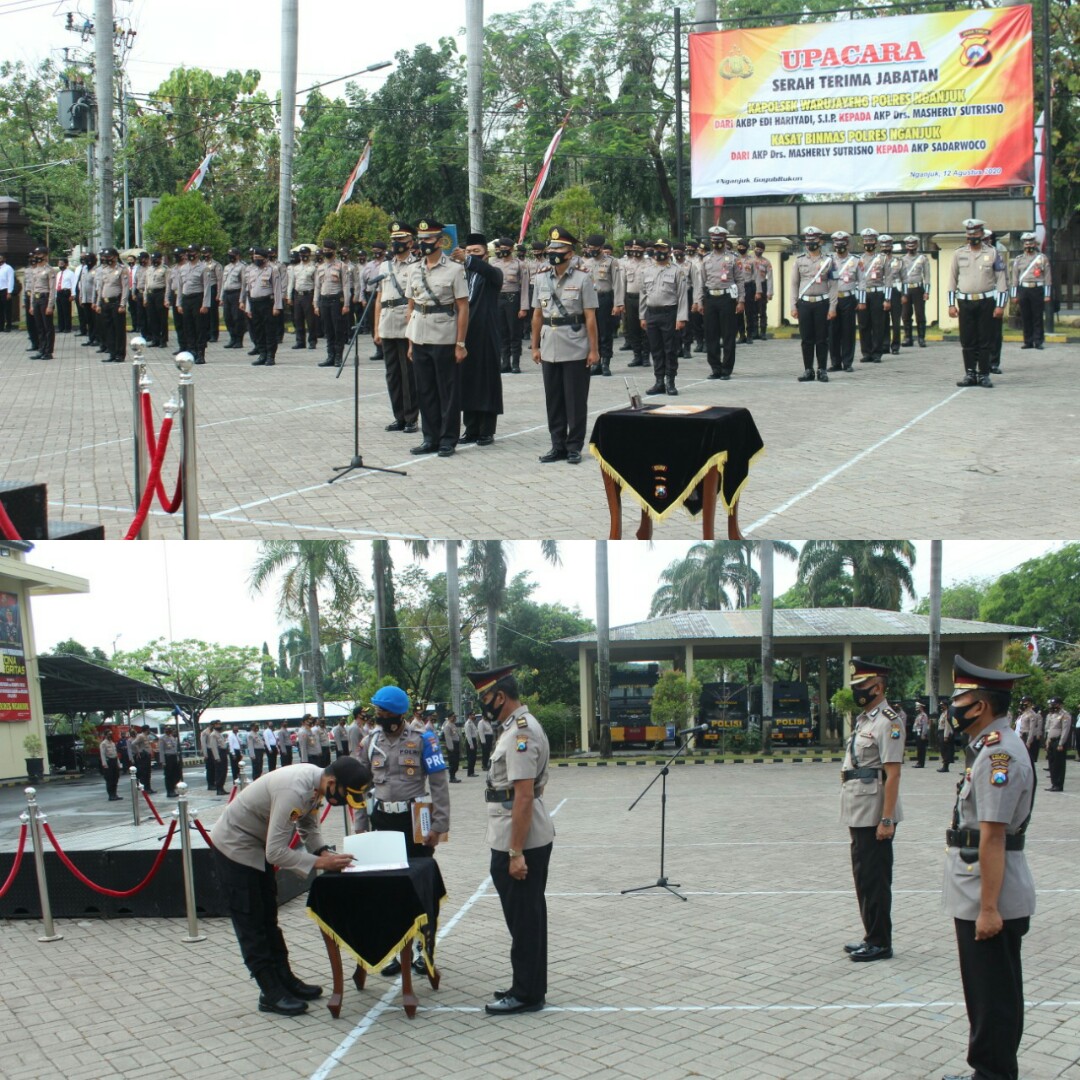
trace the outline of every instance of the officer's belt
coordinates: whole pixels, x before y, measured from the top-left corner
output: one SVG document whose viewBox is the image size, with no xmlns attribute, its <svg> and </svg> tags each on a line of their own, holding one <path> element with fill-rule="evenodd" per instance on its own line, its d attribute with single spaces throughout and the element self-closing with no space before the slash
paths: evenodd
<svg viewBox="0 0 1080 1080">
<path fill-rule="evenodd" d="M 1021 279 L 1019 286 L 1023 288 L 1033 288 L 1044 289 L 1044 284 L 1039 282 L 1026 282 Z"/>
<path fill-rule="evenodd" d="M 232 286 L 223 290 L 223 295 L 232 292 L 241 292 L 241 286 Z"/>
<path fill-rule="evenodd" d="M 507 788 L 497 788 L 489 787 L 485 789 L 484 796 L 486 803 L 496 803 L 513 802 L 515 789 L 513 787 Z"/>
<path fill-rule="evenodd" d="M 386 813 L 404 813 L 408 811 L 411 803 L 416 800 L 394 801 L 384 801 L 376 798 L 372 800 L 374 809 Z"/>
<path fill-rule="evenodd" d="M 980 829 L 947 829 L 946 834 L 946 842 L 948 848 L 978 848 L 980 841 Z M 1010 851 L 1023 850 L 1025 846 L 1026 836 L 1022 833 L 1005 835 L 1005 850 Z"/>
<path fill-rule="evenodd" d="M 838 299 L 843 298 L 850 296 L 854 294 L 855 290 L 847 290 L 849 291 L 839 292 L 837 294 Z"/>
<path fill-rule="evenodd" d="M 806 295 L 799 298 L 799 302 L 816 303 L 829 300 L 828 295 Z"/>
<path fill-rule="evenodd" d="M 43 297 L 47 298 L 52 294 L 48 291 L 42 291 L 40 292 L 34 292 L 30 294 L 33 299 L 37 299 Z"/>
<path fill-rule="evenodd" d="M 343 291 L 338 293 L 328 294 L 320 294 L 320 299 L 325 300 L 330 300 L 335 301 L 344 299 L 344 295 Z"/>
<path fill-rule="evenodd" d="M 500 302 L 518 301 L 520 297 L 520 291 L 509 292 L 505 291 L 501 291 L 499 294 L 499 298 Z"/>
<path fill-rule="evenodd" d="M 560 317 L 552 317 L 544 320 L 545 324 L 553 327 L 570 326 L 578 330 L 583 324 L 583 320 L 579 317 Z"/>
<path fill-rule="evenodd" d="M 873 293 L 889 291 L 883 286 L 878 287 L 867 287 L 864 291 L 868 293 Z"/>
<path fill-rule="evenodd" d="M 708 296 L 717 297 L 729 296 L 733 297 L 737 295 L 737 285 L 733 285 L 722 289 L 718 289 L 706 288 L 705 292 Z"/>
<path fill-rule="evenodd" d="M 302 290 L 296 289 L 294 291 L 297 296 L 311 296 L 314 294 L 314 290 L 310 289 L 306 290 Z M 236 291 L 234 290 L 228 290 L 231 291 Z"/>
<path fill-rule="evenodd" d="M 879 779 L 884 779 L 886 775 L 884 769 L 869 767 L 863 767 L 849 770 L 842 770 L 842 779 L 846 781 L 857 779 L 867 783 L 873 780 Z"/>
<path fill-rule="evenodd" d="M 978 301 L 986 299 L 992 299 L 996 297 L 995 292 L 969 293 L 963 293 L 957 292 L 956 297 L 961 300 L 970 301 Z"/>
<path fill-rule="evenodd" d="M 655 306 L 656 307 L 650 305 L 647 309 L 648 314 L 669 314 L 677 311 L 677 305 Z"/>
<path fill-rule="evenodd" d="M 905 288 L 909 291 L 914 290 L 924 291 L 924 286 L 921 284 L 907 284 Z"/>
<path fill-rule="evenodd" d="M 416 303 L 413 310 L 418 310 L 425 314 L 454 314 L 457 308 L 452 304 L 422 304 Z"/>
<path fill-rule="evenodd" d="M 145 291 L 151 294 L 160 293 L 165 291 L 164 287 L 159 287 L 155 288 L 148 289 Z"/>
<path fill-rule="evenodd" d="M 395 298 L 393 299 L 380 301 L 380 309 L 384 310 L 388 308 L 395 308 L 404 305 L 408 302 L 406 298 Z"/>
</svg>

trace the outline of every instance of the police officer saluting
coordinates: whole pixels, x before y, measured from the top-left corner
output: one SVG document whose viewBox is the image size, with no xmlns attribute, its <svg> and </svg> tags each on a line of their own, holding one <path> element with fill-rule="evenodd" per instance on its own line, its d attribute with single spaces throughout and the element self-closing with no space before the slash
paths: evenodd
<svg viewBox="0 0 1080 1080">
<path fill-rule="evenodd" d="M 1045 255 L 1037 251 L 1037 241 L 1034 232 L 1025 232 L 1021 237 L 1024 252 L 1013 260 L 1011 271 L 1012 297 L 1018 301 L 1023 329 L 1023 349 L 1044 349 L 1044 307 L 1052 301 L 1050 262 Z"/>
<path fill-rule="evenodd" d="M 497 726 L 498 738 L 492 757 L 485 794 L 488 810 L 487 844 L 491 850 L 491 874 L 512 940 L 511 959 L 514 980 L 508 989 L 497 991 L 484 1010 L 494 1016 L 542 1010 L 547 992 L 547 916 L 545 890 L 555 831 L 542 797 L 548 780 L 549 744 L 542 727 L 519 700 L 519 689 L 511 666 L 489 671 L 467 673 L 478 696 L 484 716 Z"/>
<path fill-rule="evenodd" d="M 794 260 L 789 290 L 796 298 L 791 310 L 792 317 L 798 319 L 804 370 L 797 380 L 801 382 L 814 382 L 814 358 L 817 354 L 817 381 L 828 382 L 827 365 L 829 352 L 828 323 L 836 317 L 837 285 L 832 273 L 834 264 L 831 256 L 822 254 L 820 248 L 824 236 L 823 231 L 809 225 L 802 232 L 807 251 Z"/>
<path fill-rule="evenodd" d="M 843 946 L 853 962 L 865 962 L 892 958 L 891 890 L 893 865 L 893 842 L 896 826 L 902 817 L 899 798 L 900 771 L 903 758 L 905 733 L 899 717 L 885 699 L 887 667 L 852 657 L 851 662 L 851 686 L 857 705 L 863 710 L 856 719 L 842 768 L 841 819 L 850 828 L 853 877 L 865 934 L 863 941 Z"/>
<path fill-rule="evenodd" d="M 993 384 L 990 378 L 992 340 L 995 332 L 994 320 L 1002 319 L 1007 298 L 1007 281 L 1004 263 L 995 249 L 985 248 L 983 243 L 985 222 L 978 219 L 966 219 L 963 223 L 968 241 L 967 246 L 957 249 L 952 258 L 948 292 L 949 316 L 958 319 L 965 375 L 956 385 L 963 387 L 978 386 L 990 388 Z"/>
<path fill-rule="evenodd" d="M 947 832 L 947 852 L 943 898 L 945 912 L 954 918 L 961 974 L 970 1028 L 967 1060 L 977 1078 L 1017 1078 L 1017 1054 L 1023 1030 L 1024 1002 L 1020 948 L 1035 909 L 1035 887 L 1023 850 L 1035 792 L 1034 770 L 1021 738 L 1012 730 L 1007 714 L 1013 683 L 1025 675 L 979 668 L 958 655 L 954 659 L 954 686 L 949 713 L 954 725 L 969 736 L 966 773 L 959 784 L 951 828 Z M 967 1074 L 944 1080 L 973 1080 Z"/>
</svg>

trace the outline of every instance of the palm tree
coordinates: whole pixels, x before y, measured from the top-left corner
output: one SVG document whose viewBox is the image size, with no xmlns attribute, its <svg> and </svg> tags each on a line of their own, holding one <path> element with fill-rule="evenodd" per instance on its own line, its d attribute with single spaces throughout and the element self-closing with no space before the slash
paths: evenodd
<svg viewBox="0 0 1080 1080">
<path fill-rule="evenodd" d="M 799 579 L 807 588 L 811 604 L 817 604 L 837 580 L 850 577 L 852 606 L 899 610 L 904 592 L 914 600 L 915 592 L 911 569 L 915 563 L 915 546 L 907 540 L 847 541 L 818 540 L 806 542 L 802 550 L 799 561 Z"/>
<path fill-rule="evenodd" d="M 654 594 L 649 617 L 685 610 L 713 610 L 749 607 L 760 587 L 760 580 L 752 565 L 752 559 L 760 550 L 761 540 L 740 541 L 723 540 L 698 543 L 692 546 L 683 559 L 674 561 L 660 575 L 661 585 Z M 798 557 L 796 549 L 788 543 L 774 541 L 774 551 L 793 561 Z"/>
<path fill-rule="evenodd" d="M 352 606 L 361 589 L 360 580 L 350 560 L 350 543 L 343 540 L 273 540 L 260 543 L 258 559 L 252 569 L 249 583 L 252 593 L 262 592 L 266 585 L 280 574 L 281 578 L 278 600 L 278 615 L 290 618 L 306 617 L 311 653 L 313 685 L 318 717 L 325 718 L 322 681 L 319 588 L 330 589 L 332 608 L 345 612 Z"/>
</svg>

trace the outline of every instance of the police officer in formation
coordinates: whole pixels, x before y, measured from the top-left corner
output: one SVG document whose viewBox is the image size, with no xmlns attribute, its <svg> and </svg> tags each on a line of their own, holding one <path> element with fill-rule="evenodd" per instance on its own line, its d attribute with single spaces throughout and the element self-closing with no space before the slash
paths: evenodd
<svg viewBox="0 0 1080 1080">
<path fill-rule="evenodd" d="M 889 349 L 892 355 L 899 355 L 901 345 L 903 278 L 903 257 L 895 251 L 896 245 L 892 235 L 880 234 L 879 243 L 882 254 L 886 256 L 885 271 L 887 288 L 888 316 L 886 320 L 886 335 L 888 339 Z"/>
<path fill-rule="evenodd" d="M 703 328 L 707 359 L 710 370 L 709 379 L 729 379 L 734 368 L 737 325 L 737 319 L 744 309 L 745 274 L 741 261 L 727 246 L 728 232 L 723 226 L 715 225 L 708 229 L 711 249 L 704 257 L 697 268 L 698 277 L 693 286 L 695 297 L 700 297 L 695 306 L 703 316 Z"/>
<path fill-rule="evenodd" d="M 86 263 L 81 269 L 77 283 L 78 306 L 80 319 L 80 331 L 86 338 L 80 347 L 93 347 L 99 344 L 97 316 L 94 312 L 94 299 L 98 269 L 98 256 L 91 252 L 82 257 Z"/>
<path fill-rule="evenodd" d="M 542 370 L 551 449 L 538 459 L 543 463 L 565 460 L 571 464 L 579 464 L 586 436 L 587 403 L 590 379 L 589 368 L 599 362 L 596 314 L 598 302 L 591 276 L 586 271 L 570 266 L 577 239 L 563 227 L 555 226 L 549 230 L 547 250 L 550 272 L 536 275 L 532 327 L 532 357 Z"/>
<path fill-rule="evenodd" d="M 1052 302 L 1052 279 L 1050 263 L 1045 254 L 1038 252 L 1036 235 L 1032 232 L 1026 232 L 1021 235 L 1022 253 L 1013 260 L 1011 271 L 1011 295 L 1018 303 L 1023 331 L 1022 349 L 1044 349 L 1044 331 L 1046 306 Z"/>
<path fill-rule="evenodd" d="M 40 246 L 31 251 L 30 266 L 25 275 L 25 287 L 28 309 L 28 326 L 32 319 L 34 326 L 34 333 L 31 339 L 37 352 L 31 355 L 31 359 L 53 360 L 55 341 L 55 327 L 54 318 L 56 287 L 56 269 L 49 264 L 48 250 Z"/>
<path fill-rule="evenodd" d="M 296 261 L 290 264 L 287 276 L 284 303 L 291 309 L 295 335 L 294 350 L 315 350 L 317 346 L 317 323 L 315 315 L 314 293 L 316 265 L 312 260 L 309 248 L 305 244 L 296 253 Z"/>
<path fill-rule="evenodd" d="M 766 341 L 768 303 L 774 298 L 774 283 L 772 262 L 765 256 L 765 242 L 757 239 L 754 243 L 754 262 L 757 284 L 750 324 L 751 336 L 758 340 Z"/>
<path fill-rule="evenodd" d="M 857 306 L 861 352 L 860 363 L 880 363 L 885 349 L 887 325 L 891 303 L 892 286 L 888 276 L 889 255 L 878 249 L 879 235 L 876 230 L 868 227 L 860 231 L 864 251 L 859 260 L 859 267 L 857 291 Z"/>
<path fill-rule="evenodd" d="M 917 335 L 918 347 L 925 348 L 926 321 L 925 306 L 931 290 L 931 270 L 929 256 L 919 251 L 920 241 L 916 235 L 910 234 L 904 238 L 904 250 L 901 273 L 902 289 L 901 305 L 904 335 L 902 343 L 903 347 L 912 347 L 914 343 L 913 334 L 913 324 Z"/>
<path fill-rule="evenodd" d="M 645 246 L 643 239 L 633 238 L 624 246 L 624 256 L 621 262 L 624 284 L 624 333 L 625 339 L 621 351 L 632 351 L 633 357 L 628 366 L 633 367 L 646 367 L 647 345 L 641 327 L 641 316 L 639 307 L 641 288 L 641 277 L 644 267 Z"/>
<path fill-rule="evenodd" d="M 158 748 L 159 764 L 162 769 L 167 797 L 173 798 L 177 796 L 176 785 L 183 779 L 183 775 L 179 744 L 176 734 L 176 729 L 170 726 L 165 728 L 158 741 Z"/>
<path fill-rule="evenodd" d="M 407 338 L 408 304 L 407 282 L 414 262 L 413 247 L 415 228 L 407 222 L 393 221 L 390 226 L 390 257 L 383 265 L 383 273 L 373 300 L 373 339 L 383 356 L 386 382 L 393 418 L 385 430 L 416 433 L 419 414 L 419 403 L 413 366 L 408 356 L 409 343 Z"/>
<path fill-rule="evenodd" d="M 220 303 L 223 287 L 223 266 L 214 256 L 211 246 L 205 245 L 201 249 L 200 254 L 210 276 L 210 282 L 211 286 L 207 338 L 208 342 L 217 343 L 219 339 L 220 329 Z"/>
<path fill-rule="evenodd" d="M 1062 792 L 1064 789 L 1067 755 L 1072 729 L 1072 716 L 1064 707 L 1060 697 L 1051 697 L 1048 701 L 1044 727 L 1047 759 L 1050 775 L 1050 792 Z"/>
<path fill-rule="evenodd" d="M 836 300 L 835 317 L 829 324 L 829 348 L 830 360 L 829 371 L 852 371 L 854 362 L 856 325 L 858 320 L 858 287 L 860 272 L 860 257 L 849 251 L 850 235 L 845 231 L 839 230 L 831 234 L 833 267 L 831 273 L 836 286 Z"/>
<path fill-rule="evenodd" d="M 173 252 L 173 260 L 168 277 L 166 297 L 166 309 L 172 308 L 173 316 L 173 326 L 176 336 L 178 349 L 174 352 L 174 356 L 187 348 L 185 341 L 183 327 L 183 318 L 179 302 L 181 283 L 181 274 L 186 258 L 186 251 L 181 248 L 175 248 Z"/>
<path fill-rule="evenodd" d="M 278 334 L 275 320 L 282 310 L 283 302 L 283 284 L 279 265 L 271 260 L 269 248 L 258 247 L 254 249 L 251 268 L 245 276 L 241 297 L 241 302 L 247 317 L 251 319 L 251 332 L 253 343 L 258 352 L 257 360 L 252 361 L 253 366 L 275 366 L 278 343 Z"/>
<path fill-rule="evenodd" d="M 893 838 L 902 814 L 899 795 L 901 765 L 903 760 L 905 731 L 898 715 L 885 699 L 888 667 L 853 657 L 850 666 L 850 682 L 855 701 L 861 711 L 855 721 L 842 766 L 841 821 L 849 827 L 853 876 L 864 930 L 863 940 L 843 946 L 853 962 L 869 962 L 893 957 L 891 912 L 893 864 Z"/>
<path fill-rule="evenodd" d="M 1044 732 L 1044 722 L 1042 714 L 1036 709 L 1034 699 L 1029 695 L 1024 695 L 1020 701 L 1020 714 L 1017 720 L 1016 731 L 1027 748 L 1030 759 L 1033 766 L 1037 763 Z"/>
<path fill-rule="evenodd" d="M 686 275 L 670 261 L 670 244 L 665 238 L 658 238 L 653 244 L 654 257 L 651 264 L 645 267 L 642 274 L 640 302 L 641 324 L 646 333 L 654 369 L 654 384 L 645 392 L 650 395 L 663 394 L 674 396 L 678 394 L 675 382 L 681 350 L 679 336 L 685 327 L 688 318 L 687 287 Z"/>
<path fill-rule="evenodd" d="M 351 323 L 350 310 L 352 284 L 350 271 L 338 257 L 337 244 L 332 240 L 325 240 L 322 245 L 323 261 L 318 267 L 314 276 L 314 312 L 316 317 L 321 318 L 327 351 L 326 356 L 317 366 L 322 367 L 340 366 L 344 361 L 344 351 Z"/>
<path fill-rule="evenodd" d="M 521 332 L 521 323 L 529 314 L 523 294 L 528 282 L 528 270 L 524 262 L 514 254 L 512 238 L 502 237 L 496 241 L 495 257 L 490 264 L 499 269 L 502 275 L 502 284 L 499 292 L 497 312 L 501 351 L 501 362 L 500 369 L 502 373 L 521 373 L 520 364 L 522 343 Z"/>
<path fill-rule="evenodd" d="M 591 375 L 610 376 L 614 334 L 625 305 L 625 274 L 622 265 L 604 249 L 605 239 L 599 232 L 586 236 L 584 256 L 579 266 L 590 276 L 596 292 L 598 305 L 596 316 L 600 363 L 591 369 Z"/>
<path fill-rule="evenodd" d="M 756 257 L 750 254 L 749 241 L 742 237 L 736 237 L 731 241 L 734 245 L 744 281 L 742 294 L 743 310 L 736 316 L 737 332 L 737 343 L 742 344 L 752 344 L 755 337 L 753 325 L 758 292 Z"/>
<path fill-rule="evenodd" d="M 836 318 L 837 283 L 833 275 L 833 257 L 820 252 L 824 233 L 814 226 L 806 226 L 803 235 L 806 251 L 795 259 L 790 282 L 790 291 L 793 298 L 791 313 L 799 325 L 804 371 L 797 379 L 801 382 L 814 382 L 814 356 L 817 360 L 817 381 L 828 382 L 827 365 L 829 353 L 828 323 Z"/>
<path fill-rule="evenodd" d="M 229 339 L 223 348 L 230 349 L 244 349 L 244 336 L 247 332 L 247 319 L 241 301 L 247 265 L 242 259 L 240 250 L 234 247 L 229 249 L 227 262 L 222 269 L 221 301 L 224 309 L 224 317 Z"/>
<path fill-rule="evenodd" d="M 150 264 L 147 268 L 143 277 L 143 286 L 144 334 L 150 347 L 168 348 L 168 325 L 165 301 L 167 288 L 168 268 L 164 265 L 161 252 L 153 252 L 150 257 Z"/>
<path fill-rule="evenodd" d="M 673 264 L 685 281 L 687 290 L 688 317 L 677 337 L 680 358 L 688 359 L 692 356 L 693 332 L 689 316 L 693 303 L 692 274 L 692 264 L 688 257 L 687 244 L 682 241 L 676 241 L 671 244 Z"/>
<path fill-rule="evenodd" d="M 485 718 L 495 725 L 498 735 L 487 776 L 485 799 L 488 809 L 487 843 L 491 851 L 490 871 L 511 937 L 512 984 L 498 991 L 484 1009 L 490 1015 L 509 1015 L 543 1009 L 547 990 L 547 915 L 545 891 L 555 831 L 542 797 L 548 781 L 549 745 L 543 728 L 522 703 L 513 666 L 488 671 L 467 673 L 476 691 Z"/>
<path fill-rule="evenodd" d="M 450 259 L 440 246 L 443 225 L 430 217 L 417 222 L 416 234 L 420 257 L 412 266 L 407 280 L 408 318 L 406 333 L 410 344 L 408 355 L 414 367 L 421 420 L 422 442 L 409 451 L 417 455 L 437 454 L 444 458 L 454 455 L 460 433 L 461 405 L 459 367 L 467 357 L 466 337 L 469 318 L 468 287 L 462 265 Z"/>
<path fill-rule="evenodd" d="M 1005 319 L 1003 314 L 1002 318 L 994 321 L 991 327 L 990 358 L 990 374 L 1001 374 L 1001 359 Z M 1010 269 L 1008 252 L 1004 244 L 998 241 L 995 232 L 987 227 L 984 237 L 984 245 L 987 249 L 996 251 L 1000 260 L 1004 267 L 1006 282 L 1010 282 Z"/>
<path fill-rule="evenodd" d="M 102 772 L 105 782 L 108 801 L 122 801 L 117 792 L 119 778 L 119 760 L 117 746 L 112 736 L 112 727 L 110 723 L 106 728 L 99 742 L 99 756 Z"/>
<path fill-rule="evenodd" d="M 1023 1031 L 1024 1009 L 1021 946 L 1035 908 L 1035 886 L 1023 851 L 1036 788 L 1034 770 L 1021 738 L 1012 730 L 1007 713 L 1014 682 L 1027 676 L 980 668 L 958 655 L 954 659 L 954 688 L 949 707 L 955 728 L 968 734 L 967 769 L 958 787 L 951 827 L 946 834 L 948 848 L 944 878 L 944 908 L 954 919 L 962 983 L 969 1022 L 968 1063 L 977 1078 L 1015 1078 L 1019 1076 L 1017 1054 Z M 972 1080 L 968 1075 L 944 1080 Z"/>
<path fill-rule="evenodd" d="M 102 363 L 115 362 L 120 363 L 126 361 L 127 331 L 126 312 L 129 298 L 130 276 L 127 267 L 120 265 L 118 252 L 114 247 L 102 250 L 102 263 L 95 281 L 95 293 L 94 310 L 100 319 L 101 343 L 108 356 L 102 358 Z"/>
<path fill-rule="evenodd" d="M 958 318 L 965 376 L 956 384 L 962 387 L 979 386 L 990 388 L 991 355 L 998 322 L 1002 319 L 1008 296 L 1007 277 L 1004 261 L 995 249 L 984 246 L 985 222 L 979 219 L 967 219 L 963 222 L 968 243 L 954 252 L 951 263 L 948 292 L 949 316 Z"/>
<path fill-rule="evenodd" d="M 187 249 L 185 260 L 179 269 L 179 288 L 176 300 L 177 310 L 182 319 L 184 348 L 193 354 L 195 364 L 206 364 L 206 347 L 209 335 L 209 318 L 213 292 L 214 278 L 212 269 L 200 256 L 200 247 L 192 243 Z"/>
</svg>

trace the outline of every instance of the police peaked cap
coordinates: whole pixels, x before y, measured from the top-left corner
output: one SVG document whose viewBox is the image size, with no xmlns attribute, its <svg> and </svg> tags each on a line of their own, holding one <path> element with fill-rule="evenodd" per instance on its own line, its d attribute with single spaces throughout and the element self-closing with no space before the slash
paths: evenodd
<svg viewBox="0 0 1080 1080">
<path fill-rule="evenodd" d="M 515 665 L 510 665 L 485 671 L 467 673 L 467 677 L 472 683 L 478 695 L 482 695 L 496 688 L 498 683 L 512 674 L 515 669 Z"/>
<path fill-rule="evenodd" d="M 954 696 L 973 690 L 981 690 L 1005 693 L 1011 693 L 1015 682 L 1029 676 L 1025 673 L 1013 673 L 978 667 L 956 653 L 953 663 Z"/>
<path fill-rule="evenodd" d="M 586 244 L 593 247 L 602 247 L 605 242 L 605 238 L 603 234 L 597 233 L 587 235 L 586 240 Z"/>
<path fill-rule="evenodd" d="M 432 217 L 427 217 L 419 220 L 417 224 L 417 233 L 439 234 L 443 231 L 444 225 Z"/>
<path fill-rule="evenodd" d="M 407 236 L 414 237 L 416 234 L 416 228 L 408 222 L 393 220 L 390 225 L 390 233 L 391 237 L 402 237 Z"/>
<path fill-rule="evenodd" d="M 557 244 L 576 245 L 578 241 L 569 231 L 560 226 L 553 226 L 548 231 L 548 235 L 547 239 L 549 244 Z"/>
<path fill-rule="evenodd" d="M 511 248 L 514 246 L 512 238 L 503 236 L 498 238 L 495 242 L 498 248 Z M 487 241 L 480 241 L 485 243 Z"/>
<path fill-rule="evenodd" d="M 852 684 L 872 679 L 887 677 L 891 669 L 887 666 L 870 662 L 857 657 L 852 657 L 850 663 L 850 680 Z"/>
</svg>

